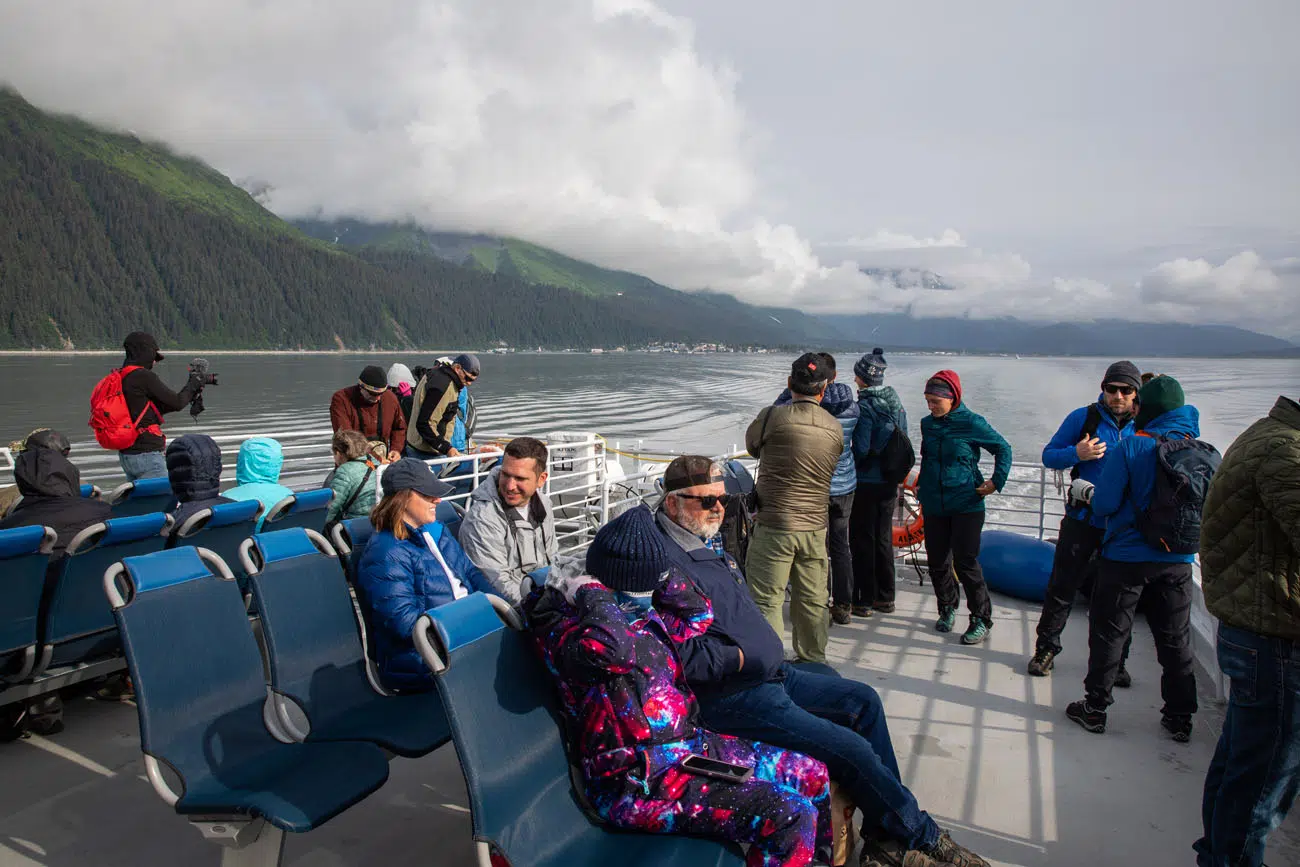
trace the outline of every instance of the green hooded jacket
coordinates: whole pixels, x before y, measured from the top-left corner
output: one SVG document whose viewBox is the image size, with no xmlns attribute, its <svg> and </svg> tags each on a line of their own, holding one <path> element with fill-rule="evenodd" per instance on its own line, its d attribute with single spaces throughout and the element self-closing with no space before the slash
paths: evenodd
<svg viewBox="0 0 1300 867">
<path fill-rule="evenodd" d="M 1300 403 L 1280 396 L 1268 416 L 1254 423 L 1233 442 L 1212 481 L 1203 510 L 1201 542 L 1202 584 L 1207 609 L 1225 624 L 1266 636 L 1300 642 Z"/>
<path fill-rule="evenodd" d="M 1012 461 L 1012 449 L 1005 439 L 981 416 L 971 411 L 964 403 L 960 403 L 941 419 L 927 415 L 921 422 L 922 441 L 917 493 L 925 516 L 948 516 L 986 510 L 984 500 L 975 490 L 984 480 L 979 464 L 980 448 L 995 456 L 995 465 L 992 480 L 997 491 L 1001 491 L 1009 477 Z"/>
</svg>

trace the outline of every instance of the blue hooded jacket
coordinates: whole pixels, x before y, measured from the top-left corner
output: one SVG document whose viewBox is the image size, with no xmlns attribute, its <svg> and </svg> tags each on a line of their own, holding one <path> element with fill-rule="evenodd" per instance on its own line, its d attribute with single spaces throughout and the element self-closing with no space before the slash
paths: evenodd
<svg viewBox="0 0 1300 867">
<path fill-rule="evenodd" d="M 1134 434 L 1134 426 L 1131 418 L 1122 428 L 1106 407 L 1100 395 L 1095 405 L 1100 409 L 1101 417 L 1095 436 L 1107 446 L 1107 454 L 1100 459 L 1080 462 L 1076 450 L 1077 443 L 1082 439 L 1084 427 L 1090 407 L 1080 407 L 1067 416 L 1053 437 L 1044 447 L 1042 454 L 1042 463 L 1046 468 L 1054 470 L 1069 470 L 1078 464 L 1080 478 L 1098 485 L 1105 466 L 1119 442 Z M 1071 518 L 1090 523 L 1098 528 L 1105 527 L 1105 520 L 1095 514 L 1088 505 L 1066 509 Z"/>
<path fill-rule="evenodd" d="M 453 535 L 438 521 L 417 528 L 410 528 L 407 539 L 399 540 L 389 531 L 375 532 L 367 543 L 357 568 L 358 599 L 375 646 L 377 667 L 382 684 L 394 689 L 427 690 L 433 687 L 433 677 L 415 649 L 411 636 L 417 619 L 426 611 L 452 602 L 455 597 L 451 583 L 437 557 L 427 545 L 425 532 L 432 538 L 448 567 L 469 592 L 494 592 L 483 574 L 469 559 Z"/>
<path fill-rule="evenodd" d="M 985 511 L 985 501 L 975 490 L 984 480 L 979 464 L 980 449 L 990 452 L 996 458 L 992 480 L 997 491 L 1002 490 L 1009 476 L 1012 462 L 1012 449 L 1005 439 L 981 416 L 971 411 L 963 401 L 940 419 L 929 415 L 921 421 L 922 443 L 917 493 L 926 516 L 944 516 Z"/>
<path fill-rule="evenodd" d="M 857 484 L 857 476 L 852 447 L 853 435 L 859 419 L 859 407 L 851 387 L 845 383 L 832 382 L 826 389 L 821 406 L 839 422 L 844 432 L 844 449 L 841 454 L 830 483 L 830 496 L 841 496 L 854 492 Z"/>
<path fill-rule="evenodd" d="M 888 443 L 888 439 L 892 434 L 891 424 L 902 431 L 904 435 L 909 435 L 908 418 L 900 398 L 892 386 L 868 386 L 858 391 L 859 417 L 852 438 L 852 449 L 855 459 L 858 484 L 884 485 L 879 455 Z"/>
<path fill-rule="evenodd" d="M 1199 412 L 1194 406 L 1186 405 L 1160 415 L 1147 424 L 1144 432 L 1152 436 L 1136 435 L 1124 438 L 1113 452 L 1108 451 L 1105 468 L 1095 489 L 1091 505 L 1094 515 L 1104 519 L 1106 529 L 1100 556 L 1106 559 L 1123 562 L 1192 563 L 1195 555 L 1170 553 L 1153 548 L 1146 543 L 1136 526 L 1136 515 L 1149 507 L 1154 491 L 1157 467 L 1158 436 L 1174 437 L 1183 436 L 1199 437 Z"/>
<path fill-rule="evenodd" d="M 262 511 L 258 519 L 256 530 L 260 532 L 265 517 L 274 505 L 294 493 L 291 489 L 278 483 L 283 463 L 283 453 L 281 445 L 275 439 L 264 437 L 253 437 L 242 442 L 237 458 L 236 473 L 237 486 L 225 492 L 227 498 L 238 501 L 255 499 L 262 503 Z"/>
</svg>

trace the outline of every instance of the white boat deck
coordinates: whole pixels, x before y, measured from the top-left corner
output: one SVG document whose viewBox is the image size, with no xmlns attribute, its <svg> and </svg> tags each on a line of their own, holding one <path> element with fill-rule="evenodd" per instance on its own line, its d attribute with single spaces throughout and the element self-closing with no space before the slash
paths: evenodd
<svg viewBox="0 0 1300 867">
<path fill-rule="evenodd" d="M 1030 678 L 1022 672 L 1033 646 L 1037 606 L 994 595 L 996 627 L 985 645 L 969 648 L 933 631 L 933 593 L 900 564 L 898 612 L 831 630 L 830 655 L 840 672 L 874 685 L 884 699 L 904 778 L 936 820 L 998 865 L 1069 867 L 1108 865 L 1184 867 L 1195 862 L 1190 846 L 1200 833 L 1200 792 L 1223 714 L 1206 689 L 1191 744 L 1175 744 L 1159 731 L 1159 671 L 1145 623 L 1139 622 L 1130 666 L 1136 685 L 1118 692 L 1106 735 L 1091 735 L 1064 718 L 1064 705 L 1081 695 L 1086 656 L 1086 615 L 1077 609 L 1064 636 L 1066 650 L 1051 678 Z M 134 707 L 79 699 L 68 702 L 65 733 L 0 746 L 0 867 L 140 867 L 219 864 L 220 851 L 161 802 L 143 776 Z M 451 745 L 421 760 L 394 759 L 389 782 L 374 795 L 307 836 L 288 835 L 284 863 L 296 867 L 359 867 L 372 864 L 473 866 L 464 784 Z M 1300 817 L 1293 815 L 1272 837 L 1268 863 L 1275 866 L 1300 864 Z"/>
</svg>

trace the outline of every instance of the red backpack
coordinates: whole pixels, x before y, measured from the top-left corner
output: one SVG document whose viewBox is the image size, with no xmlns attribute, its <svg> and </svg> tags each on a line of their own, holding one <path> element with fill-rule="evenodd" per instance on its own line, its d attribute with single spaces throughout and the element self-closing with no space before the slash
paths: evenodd
<svg viewBox="0 0 1300 867">
<path fill-rule="evenodd" d="M 90 399 L 91 414 L 89 424 L 99 445 L 108 450 L 121 451 L 134 445 L 140 433 L 139 425 L 146 413 L 154 408 L 152 402 L 148 402 L 138 418 L 132 419 L 124 396 L 122 383 L 125 375 L 142 368 L 136 366 L 127 366 L 112 371 L 95 386 Z M 158 429 L 155 424 L 150 430 Z"/>
</svg>

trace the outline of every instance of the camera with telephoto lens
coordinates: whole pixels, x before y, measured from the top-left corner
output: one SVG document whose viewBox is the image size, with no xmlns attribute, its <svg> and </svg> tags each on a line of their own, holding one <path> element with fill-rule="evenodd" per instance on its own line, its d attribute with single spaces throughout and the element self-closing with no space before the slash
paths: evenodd
<svg viewBox="0 0 1300 867">
<path fill-rule="evenodd" d="M 214 386 L 218 385 L 218 375 L 214 373 L 209 373 L 209 361 L 203 358 L 194 358 L 189 365 L 188 370 L 191 375 L 197 377 L 200 385 L 205 386 L 210 385 Z"/>
</svg>

